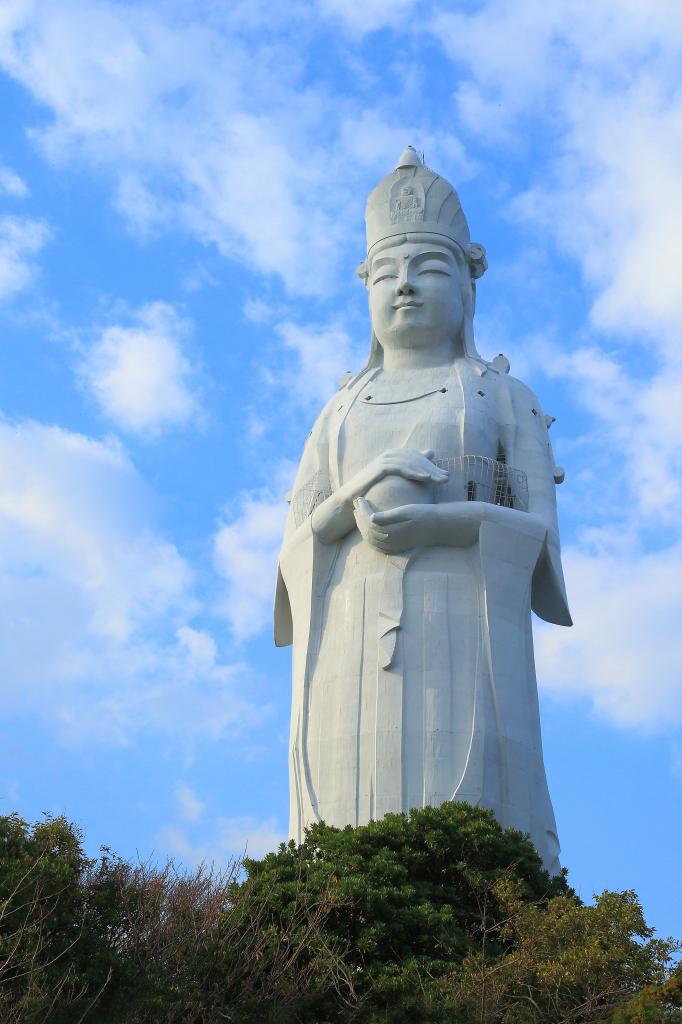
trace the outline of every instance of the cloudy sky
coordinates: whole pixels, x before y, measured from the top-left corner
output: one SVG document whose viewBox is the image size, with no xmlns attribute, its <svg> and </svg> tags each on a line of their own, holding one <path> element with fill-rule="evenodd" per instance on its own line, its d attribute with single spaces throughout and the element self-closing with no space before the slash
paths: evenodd
<svg viewBox="0 0 682 1024">
<path fill-rule="evenodd" d="M 270 849 L 286 833 L 289 653 L 272 647 L 270 613 L 274 566 L 292 469 L 314 416 L 345 370 L 359 367 L 369 344 L 365 296 L 354 270 L 362 255 L 365 196 L 409 142 L 458 187 L 475 241 L 486 244 L 491 268 L 479 288 L 477 346 L 489 358 L 502 351 L 556 419 L 551 436 L 567 480 L 558 493 L 574 629 L 535 625 L 546 757 L 566 865 L 584 898 L 605 887 L 637 889 L 656 928 L 682 935 L 679 871 L 682 819 L 682 15 L 679 0 L 363 0 L 240 0 L 125 2 L 114 0 L 0 0 L 0 352 L 0 681 L 2 688 L 0 811 L 65 813 L 85 828 L 89 850 L 104 842 L 127 856 L 174 856 L 186 862 Z"/>
</svg>

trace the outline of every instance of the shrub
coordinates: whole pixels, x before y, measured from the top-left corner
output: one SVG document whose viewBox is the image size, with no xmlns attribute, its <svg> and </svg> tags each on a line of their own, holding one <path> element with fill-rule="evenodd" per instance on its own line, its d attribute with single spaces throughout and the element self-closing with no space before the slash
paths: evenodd
<svg viewBox="0 0 682 1024">
<path fill-rule="evenodd" d="M 653 937 L 634 892 L 603 893 L 592 906 L 584 906 L 562 877 L 548 877 L 527 837 L 499 826 L 490 812 L 461 803 L 448 803 L 352 828 L 311 827 L 301 847 L 290 842 L 262 859 L 231 863 L 223 870 L 127 863 L 105 849 L 95 861 L 84 856 L 80 832 L 61 817 L 30 826 L 16 815 L 0 819 L 0 1020 L 5 1024 L 202 1024 L 321 1024 L 325 1022 L 457 1024 L 681 1024 L 682 978 L 669 968 L 677 944 Z"/>
</svg>

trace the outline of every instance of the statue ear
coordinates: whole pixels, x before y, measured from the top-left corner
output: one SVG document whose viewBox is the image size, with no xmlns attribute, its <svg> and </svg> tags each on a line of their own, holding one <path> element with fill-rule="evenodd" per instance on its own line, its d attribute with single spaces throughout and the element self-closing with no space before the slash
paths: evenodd
<svg viewBox="0 0 682 1024">
<path fill-rule="evenodd" d="M 357 275 L 361 278 L 366 286 L 368 279 L 369 274 L 368 267 L 367 262 L 368 261 L 364 260 L 357 266 L 356 271 Z"/>
<path fill-rule="evenodd" d="M 471 243 L 467 246 L 468 250 L 467 254 L 470 267 L 471 275 L 473 281 L 477 280 L 484 274 L 488 267 L 485 248 L 481 245 L 477 243 Z"/>
</svg>

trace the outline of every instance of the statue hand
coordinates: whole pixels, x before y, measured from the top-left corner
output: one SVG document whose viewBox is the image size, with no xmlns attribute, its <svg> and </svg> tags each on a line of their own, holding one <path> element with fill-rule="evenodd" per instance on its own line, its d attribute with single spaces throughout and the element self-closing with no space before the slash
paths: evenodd
<svg viewBox="0 0 682 1024">
<path fill-rule="evenodd" d="M 432 504 L 414 504 L 401 506 L 386 512 L 375 512 L 370 502 L 360 498 L 355 501 L 355 513 L 358 527 L 364 539 L 376 549 L 386 554 L 398 554 L 413 548 L 430 546 L 438 542 L 435 529 L 437 518 L 436 506 Z"/>
<path fill-rule="evenodd" d="M 367 468 L 368 487 L 390 475 L 398 475 L 410 480 L 422 483 L 430 482 L 435 483 L 444 483 L 448 478 L 448 473 L 430 461 L 435 452 L 431 449 L 421 451 L 406 448 L 388 449 L 373 460 Z"/>
<path fill-rule="evenodd" d="M 357 500 L 372 491 L 373 487 L 385 480 L 400 478 L 404 481 L 410 481 L 415 489 L 419 491 L 419 485 L 444 483 L 449 475 L 430 461 L 434 450 L 390 449 L 374 459 L 321 504 L 313 513 L 312 524 L 313 531 L 323 543 L 333 543 L 345 536 L 353 529 L 354 515 L 359 529 L 363 532 L 357 513 Z M 397 503 L 394 496 L 392 503 Z M 373 513 L 375 506 L 370 506 Z"/>
</svg>

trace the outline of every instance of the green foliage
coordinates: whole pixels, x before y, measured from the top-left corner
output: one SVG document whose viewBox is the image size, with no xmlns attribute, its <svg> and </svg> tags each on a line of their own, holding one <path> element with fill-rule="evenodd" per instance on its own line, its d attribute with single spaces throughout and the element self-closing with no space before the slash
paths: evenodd
<svg viewBox="0 0 682 1024">
<path fill-rule="evenodd" d="M 46 1004 L 51 1007 L 49 1020 L 69 1024 L 97 1003 L 110 981 L 116 964 L 121 984 L 125 973 L 117 958 L 108 931 L 119 915 L 115 901 L 122 862 L 105 855 L 97 867 L 83 853 L 80 833 L 62 817 L 48 818 L 32 827 L 14 815 L 0 818 L 0 1013 L 2 1021 L 44 1021 Z"/>
<path fill-rule="evenodd" d="M 678 968 L 666 981 L 658 985 L 648 985 L 630 1000 L 616 1010 L 610 1020 L 610 1024 L 680 1024 L 682 1020 L 682 968 Z"/>
<path fill-rule="evenodd" d="M 584 1024 L 599 1020 L 612 1020 L 613 1009 L 628 1004 L 633 993 L 654 990 L 665 983 L 670 958 L 676 947 L 675 943 L 654 939 L 652 930 L 647 927 L 636 895 L 632 892 L 604 892 L 592 906 L 584 906 L 573 896 L 555 897 L 543 905 L 529 903 L 514 881 L 507 881 L 494 887 L 497 904 L 504 912 L 500 920 L 481 915 L 479 948 L 472 950 L 445 983 L 453 1004 L 464 1012 L 466 1020 L 512 1024 L 543 1024 L 548 1021 L 568 1021 Z M 655 1015 L 641 1020 L 659 1021 L 680 1019 Z M 497 951 L 489 942 L 498 939 Z"/>
<path fill-rule="evenodd" d="M 285 926 L 301 892 L 327 902 L 328 910 L 325 932 L 348 947 L 348 959 L 354 968 L 357 992 L 365 998 L 362 1020 L 413 1021 L 417 1012 L 422 1020 L 451 1020 L 440 1013 L 441 994 L 434 983 L 463 958 L 476 942 L 475 933 L 480 918 L 479 893 L 482 888 L 513 874 L 527 900 L 544 902 L 553 895 L 569 892 L 564 878 L 549 878 L 529 840 L 513 830 L 502 830 L 490 812 L 460 802 L 411 811 L 410 815 L 387 815 L 383 820 L 356 828 L 334 829 L 321 824 L 311 827 L 304 843 L 298 848 L 292 843 L 259 861 L 246 860 L 253 901 L 267 905 L 273 930 Z M 348 1019 L 334 1014 L 333 1001 L 325 994 L 313 1008 L 319 1019 Z"/>
<path fill-rule="evenodd" d="M 676 944 L 653 937 L 634 892 L 603 893 L 592 906 L 584 906 L 561 877 L 549 878 L 528 838 L 499 826 L 490 812 L 461 803 L 449 803 L 353 828 L 312 827 L 300 848 L 291 843 L 260 860 L 230 865 L 223 871 L 130 865 L 105 850 L 97 861 L 84 857 L 80 832 L 61 817 L 30 826 L 15 815 L 0 819 L 0 1021 L 4 1024 L 205 1024 L 320 1024 L 324 1022 L 465 1024 L 682 1024 L 682 976 L 669 969 Z"/>
<path fill-rule="evenodd" d="M 16 815 L 0 818 L 0 1021 L 5 1024 L 74 1024 L 89 1020 L 104 1024 L 208 1024 L 236 1020 L 240 1024 L 295 1021 L 320 988 L 349 987 L 348 970 L 332 943 L 320 937 L 325 908 L 302 895 L 290 916 L 290 925 L 274 933 L 266 921 L 266 909 L 249 902 L 249 884 L 237 884 L 240 865 L 234 863 L 221 872 L 200 868 L 193 872 L 179 872 L 171 863 L 160 869 L 145 864 L 132 866 L 105 850 L 97 861 L 85 857 L 80 832 L 61 817 L 30 826 Z M 307 972 L 299 955 L 300 944 L 317 951 Z"/>
</svg>

